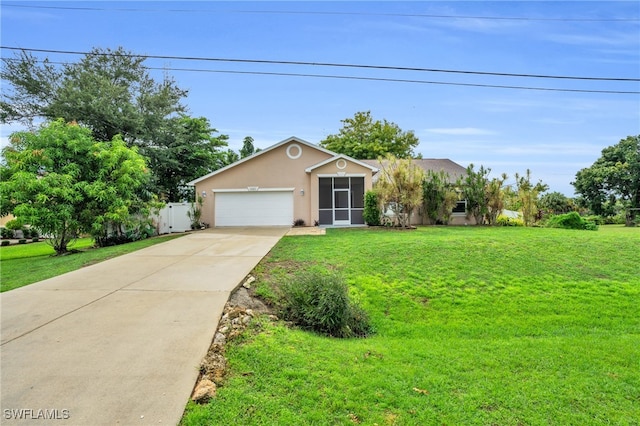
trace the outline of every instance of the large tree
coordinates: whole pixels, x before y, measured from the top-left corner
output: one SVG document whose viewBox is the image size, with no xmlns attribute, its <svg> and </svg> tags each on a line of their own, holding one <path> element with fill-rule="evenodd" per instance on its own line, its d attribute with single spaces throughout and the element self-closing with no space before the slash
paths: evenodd
<svg viewBox="0 0 640 426">
<path fill-rule="evenodd" d="M 153 192 L 160 195 L 164 201 L 175 202 L 193 199 L 193 189 L 184 185 L 188 182 L 209 173 L 225 165 L 226 155 L 219 150 L 227 145 L 227 135 L 217 134 L 217 130 L 211 127 L 209 120 L 203 117 L 197 118 L 182 115 L 166 120 L 162 128 L 157 131 L 152 143 L 147 144 L 141 148 L 141 152 L 149 159 L 149 164 L 154 173 L 152 188 Z"/>
<path fill-rule="evenodd" d="M 149 200 L 141 197 L 149 176 L 144 157 L 137 153 L 135 148 L 129 148 L 118 135 L 108 142 L 97 142 L 92 138 L 90 130 L 75 123 L 66 124 L 62 119 L 41 127 L 38 131 L 13 133 L 10 137 L 10 144 L 1 152 L 5 163 L 0 167 L 2 178 L 0 189 L 2 196 L 2 214 L 11 213 L 24 222 L 30 224 L 43 234 L 51 237 L 49 241 L 58 254 L 66 253 L 68 243 L 80 233 L 91 233 L 97 241 L 110 230 L 126 224 L 134 213 L 142 213 Z"/>
<path fill-rule="evenodd" d="M 640 213 L 640 135 L 636 136 L 629 136 L 615 145 L 603 149 L 601 157 L 596 160 L 593 165 L 577 172 L 575 182 L 572 183 L 577 193 L 582 196 L 594 213 L 601 215 L 604 211 L 603 204 L 614 199 L 623 203 L 627 211 L 626 218 L 626 226 L 636 226 L 636 219 Z"/>
<path fill-rule="evenodd" d="M 68 122 L 74 121 L 90 129 L 94 139 L 98 141 L 110 141 L 119 134 L 129 147 L 140 146 L 140 153 L 148 157 L 155 183 L 152 189 L 170 201 L 178 201 L 182 196 L 179 186 L 226 163 L 226 157 L 220 153 L 220 148 L 226 145 L 226 135 L 216 135 L 206 119 L 187 117 L 185 106 L 181 103 L 187 92 L 177 86 L 174 80 L 167 75 L 160 81 L 154 80 L 145 66 L 143 57 L 120 48 L 114 50 L 95 48 L 78 62 L 56 67 L 46 59 L 41 61 L 26 51 L 19 52 L 15 58 L 4 58 L 1 76 L 7 83 L 8 89 L 3 88 L 0 104 L 0 118 L 3 123 L 18 122 L 32 126 L 34 122 L 61 118 Z"/>
<path fill-rule="evenodd" d="M 330 135 L 320 143 L 321 146 L 335 152 L 344 154 L 357 159 L 373 159 L 390 154 L 398 158 L 411 158 L 415 156 L 413 149 L 418 146 L 419 140 L 412 131 L 402 131 L 397 124 L 387 121 L 373 120 L 370 111 L 356 113 L 353 118 L 348 118 L 340 121 L 344 124 L 338 134 Z"/>
<path fill-rule="evenodd" d="M 186 110 L 181 101 L 188 92 L 177 87 L 174 81 L 166 75 L 161 82 L 155 82 L 144 65 L 144 58 L 120 47 L 116 50 L 95 48 L 78 62 L 56 67 L 47 60 L 41 61 L 28 52 L 22 51 L 13 58 L 3 58 L 3 66 L 0 75 L 9 85 L 9 90 L 3 91 L 0 105 L 2 122 L 18 121 L 28 124 L 39 118 L 50 120 L 61 118 L 68 122 L 74 121 L 91 129 L 94 139 L 101 141 L 109 141 L 118 133 L 130 145 L 143 145 L 151 140 L 156 130 L 160 128 L 165 119 Z"/>
</svg>

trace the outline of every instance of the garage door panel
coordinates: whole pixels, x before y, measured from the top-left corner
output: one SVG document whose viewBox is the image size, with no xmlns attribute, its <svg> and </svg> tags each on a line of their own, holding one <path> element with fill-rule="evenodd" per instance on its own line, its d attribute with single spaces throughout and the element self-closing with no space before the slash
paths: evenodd
<svg viewBox="0 0 640 426">
<path fill-rule="evenodd" d="M 276 191 L 254 192 L 217 192 L 215 198 L 215 226 L 290 226 L 293 221 L 293 191 Z"/>
</svg>

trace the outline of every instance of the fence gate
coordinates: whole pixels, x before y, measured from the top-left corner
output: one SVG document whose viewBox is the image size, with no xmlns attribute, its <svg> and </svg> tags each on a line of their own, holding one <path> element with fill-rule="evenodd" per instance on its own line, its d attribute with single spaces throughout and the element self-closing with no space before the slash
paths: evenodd
<svg viewBox="0 0 640 426">
<path fill-rule="evenodd" d="M 187 214 L 191 207 L 190 203 L 167 203 L 159 212 L 156 217 L 157 229 L 159 234 L 175 233 L 188 231 L 191 230 L 191 221 Z"/>
</svg>

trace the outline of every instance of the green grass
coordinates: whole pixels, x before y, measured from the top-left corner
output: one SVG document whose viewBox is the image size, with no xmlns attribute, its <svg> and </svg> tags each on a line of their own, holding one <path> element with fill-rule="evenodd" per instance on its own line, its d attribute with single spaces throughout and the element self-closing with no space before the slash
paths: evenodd
<svg viewBox="0 0 640 426">
<path fill-rule="evenodd" d="M 218 397 L 207 405 L 188 404 L 182 425 L 237 424 L 266 425 L 333 424 L 400 425 L 639 425 L 640 412 L 640 228 L 602 227 L 598 232 L 532 228 L 431 227 L 414 231 L 354 230 L 329 230 L 326 236 L 284 237 L 256 270 L 262 293 L 271 294 L 264 286 L 276 284 L 279 278 L 307 264 L 340 269 L 347 277 L 352 295 L 370 314 L 378 333 L 371 338 L 344 340 L 327 338 L 265 321 L 227 347 L 230 369 L 226 383 L 218 389 Z"/>
<path fill-rule="evenodd" d="M 62 256 L 54 256 L 55 252 L 52 247 L 43 241 L 34 243 L 15 245 L 0 247 L 0 292 L 7 291 L 62 274 L 124 254 L 178 237 L 181 235 L 168 235 L 139 241 L 122 245 L 100 248 L 92 248 L 94 242 L 88 238 L 77 239 L 69 248 L 80 252 Z"/>
</svg>

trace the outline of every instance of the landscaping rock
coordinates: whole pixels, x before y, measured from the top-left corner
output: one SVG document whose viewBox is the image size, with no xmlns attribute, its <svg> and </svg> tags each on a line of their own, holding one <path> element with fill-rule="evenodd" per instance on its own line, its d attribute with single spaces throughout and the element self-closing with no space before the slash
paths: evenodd
<svg viewBox="0 0 640 426">
<path fill-rule="evenodd" d="M 191 398 L 194 402 L 199 403 L 205 403 L 216 396 L 216 384 L 210 380 L 205 378 L 200 381 L 196 387 Z"/>
<path fill-rule="evenodd" d="M 233 306 L 240 307 L 246 309 L 250 309 L 253 313 L 260 314 L 269 312 L 269 308 L 260 300 L 252 297 L 249 293 L 246 288 L 240 287 L 237 291 L 233 293 L 229 300 L 229 304 Z"/>
<path fill-rule="evenodd" d="M 227 363 L 226 359 L 222 353 L 214 350 L 209 352 L 207 356 L 203 361 L 201 365 L 202 377 L 212 381 L 218 385 L 222 384 L 226 373 Z"/>
<path fill-rule="evenodd" d="M 269 308 L 259 300 L 252 297 L 246 288 L 240 287 L 232 295 L 225 307 L 212 343 L 206 356 L 200 366 L 200 377 L 191 399 L 197 403 L 205 403 L 216 396 L 217 386 L 222 386 L 227 368 L 227 362 L 224 355 L 227 342 L 242 334 L 254 317 L 260 314 L 270 314 Z M 277 316 L 269 315 L 269 320 L 278 321 Z"/>
<path fill-rule="evenodd" d="M 254 276 L 250 275 L 249 275 L 246 279 L 242 285 L 244 288 L 249 289 L 251 288 L 251 284 L 256 280 Z"/>
<path fill-rule="evenodd" d="M 224 346 L 224 345 L 226 342 L 226 338 L 224 334 L 220 332 L 217 332 L 215 335 L 213 343 L 215 345 L 219 345 Z"/>
</svg>

